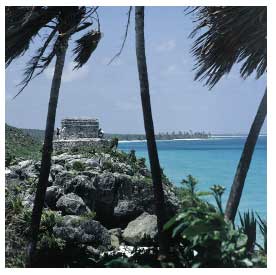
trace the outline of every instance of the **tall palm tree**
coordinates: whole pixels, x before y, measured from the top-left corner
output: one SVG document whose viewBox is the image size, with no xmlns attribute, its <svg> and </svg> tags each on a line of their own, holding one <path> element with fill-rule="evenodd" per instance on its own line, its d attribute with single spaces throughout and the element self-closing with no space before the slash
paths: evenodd
<svg viewBox="0 0 276 275">
<path fill-rule="evenodd" d="M 6 64 L 7 66 L 15 59 L 25 53 L 28 49 L 32 39 L 39 36 L 41 32 L 45 32 L 46 29 L 51 29 L 50 33 L 46 32 L 46 38 L 42 45 L 31 59 L 27 65 L 22 83 L 22 87 L 17 95 L 25 88 L 32 79 L 44 71 L 56 56 L 54 73 L 51 87 L 44 141 L 39 179 L 36 192 L 32 214 L 31 231 L 31 240 L 28 247 L 27 258 L 27 266 L 34 267 L 36 246 L 38 240 L 38 236 L 40 223 L 51 164 L 55 119 L 62 74 L 69 40 L 73 35 L 91 26 L 92 24 L 92 16 L 96 10 L 95 8 L 80 7 L 6 7 Z M 75 68 L 79 68 L 86 63 L 92 53 L 96 48 L 101 36 L 98 24 L 98 30 L 91 29 L 80 38 L 75 41 L 76 45 L 72 52 L 75 54 Z M 45 54 L 46 50 L 50 50 L 49 54 Z M 49 46 L 51 42 L 53 46 Z"/>
<path fill-rule="evenodd" d="M 160 166 L 155 138 L 151 107 L 148 76 L 147 69 L 145 50 L 144 25 L 144 7 L 140 6 L 135 8 L 135 21 L 136 43 L 136 54 L 140 85 L 141 100 L 142 104 L 144 123 L 145 130 L 149 157 L 152 177 L 154 193 L 155 205 L 155 209 L 157 217 L 158 231 L 160 249 L 160 253 L 165 256 L 167 255 L 168 251 L 168 238 L 166 233 L 164 232 L 163 227 L 166 221 L 166 217 L 164 197 L 164 193 L 162 183 L 162 179 Z"/>
<path fill-rule="evenodd" d="M 195 12 L 197 25 L 191 34 L 191 37 L 198 35 L 192 48 L 192 53 L 196 57 L 197 61 L 195 68 L 197 70 L 195 78 L 199 80 L 207 79 L 206 84 L 211 88 L 226 74 L 230 72 L 234 64 L 241 62 L 240 74 L 244 79 L 256 71 L 256 79 L 261 77 L 266 72 L 267 64 L 267 7 L 220 7 L 216 7 L 196 7 L 191 12 Z M 225 218 L 234 222 L 247 174 L 258 137 L 262 126 L 266 117 L 267 111 L 266 101 L 267 99 L 267 92 L 265 91 L 249 133 L 238 165 L 228 200 L 225 213 Z"/>
</svg>

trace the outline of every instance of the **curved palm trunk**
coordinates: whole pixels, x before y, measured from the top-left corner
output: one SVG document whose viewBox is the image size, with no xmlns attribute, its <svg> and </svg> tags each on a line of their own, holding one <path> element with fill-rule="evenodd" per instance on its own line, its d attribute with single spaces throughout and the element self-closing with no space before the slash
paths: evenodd
<svg viewBox="0 0 276 275">
<path fill-rule="evenodd" d="M 248 136 L 238 165 L 233 183 L 231 189 L 226 208 L 225 213 L 225 219 L 229 220 L 234 222 L 237 211 L 242 193 L 247 173 L 249 168 L 256 143 L 261 129 L 267 114 L 267 90 L 266 90 L 263 97 L 252 125 Z"/>
<path fill-rule="evenodd" d="M 31 231 L 31 240 L 28 247 L 27 256 L 27 266 L 33 267 L 34 265 L 36 246 L 38 239 L 39 228 L 41 219 L 42 212 L 44 204 L 46 190 L 48 185 L 48 180 L 50 171 L 51 163 L 51 157 L 53 146 L 53 139 L 55 122 L 57 105 L 58 101 L 59 91 L 61 83 L 61 78 L 63 70 L 65 59 L 66 52 L 68 45 L 68 41 L 67 39 L 59 43 L 60 44 L 56 54 L 56 58 L 55 69 L 52 81 L 48 110 L 47 118 L 42 156 L 40 174 L 36 192 L 32 214 Z"/>
<path fill-rule="evenodd" d="M 150 99 L 148 78 L 145 51 L 144 28 L 144 7 L 135 7 L 135 20 L 136 42 L 136 53 L 140 84 L 141 99 L 144 119 L 144 124 L 146 135 L 148 151 L 150 163 L 153 184 L 155 203 L 155 209 L 157 217 L 158 230 L 160 250 L 160 254 L 166 255 L 168 251 L 168 239 L 166 233 L 164 233 L 163 228 L 166 221 L 165 207 L 161 173 L 157 149 L 155 138 L 151 107 Z"/>
</svg>

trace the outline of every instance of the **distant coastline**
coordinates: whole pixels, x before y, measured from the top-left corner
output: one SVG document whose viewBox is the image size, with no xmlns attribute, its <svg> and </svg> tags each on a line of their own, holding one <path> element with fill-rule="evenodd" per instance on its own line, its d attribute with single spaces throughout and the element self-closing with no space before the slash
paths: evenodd
<svg viewBox="0 0 276 275">
<path fill-rule="evenodd" d="M 207 140 L 222 138 L 238 138 L 242 137 L 246 138 L 248 136 L 245 134 L 239 134 L 235 133 L 231 134 L 226 133 L 224 134 L 217 134 L 207 133 L 203 131 L 199 132 L 185 131 L 174 131 L 172 132 L 160 133 L 156 134 L 156 140 L 160 141 L 183 140 L 202 140 L 209 139 Z M 146 138 L 144 134 L 129 134 L 105 133 L 105 138 L 111 139 L 117 137 L 120 142 L 145 142 Z M 21 129 L 25 134 L 29 135 L 37 140 L 43 141 L 44 137 L 44 130 L 36 129 Z M 267 136 L 267 134 L 261 134 L 258 136 Z"/>
</svg>

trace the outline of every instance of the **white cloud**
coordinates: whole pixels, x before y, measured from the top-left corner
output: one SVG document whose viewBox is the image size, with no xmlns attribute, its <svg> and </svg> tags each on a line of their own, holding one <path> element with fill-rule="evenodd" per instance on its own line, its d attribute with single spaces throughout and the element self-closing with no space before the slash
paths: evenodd
<svg viewBox="0 0 276 275">
<path fill-rule="evenodd" d="M 73 70 L 75 65 L 74 62 L 70 62 L 65 65 L 62 76 L 62 82 L 64 83 L 71 82 L 75 80 L 79 80 L 84 78 L 88 76 L 89 72 L 89 69 L 87 65 L 85 65 L 79 69 Z M 54 71 L 54 67 L 50 67 L 45 70 L 45 74 L 46 78 L 51 79 L 52 79 Z"/>
<path fill-rule="evenodd" d="M 169 40 L 157 45 L 156 47 L 156 51 L 159 52 L 165 52 L 173 50 L 176 46 L 175 40 L 171 39 Z"/>
</svg>

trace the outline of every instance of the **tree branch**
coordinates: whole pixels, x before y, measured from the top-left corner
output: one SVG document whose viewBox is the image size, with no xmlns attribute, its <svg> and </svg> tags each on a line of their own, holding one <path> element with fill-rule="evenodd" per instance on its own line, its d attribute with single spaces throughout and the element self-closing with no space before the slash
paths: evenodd
<svg viewBox="0 0 276 275">
<path fill-rule="evenodd" d="M 132 7 L 130 7 L 128 12 L 127 15 L 128 13 L 128 18 L 125 32 L 123 42 L 119 51 L 109 62 L 108 65 L 109 65 L 117 58 L 121 55 L 123 49 L 127 38 L 128 32 L 130 21 L 130 17 L 132 9 Z"/>
</svg>

